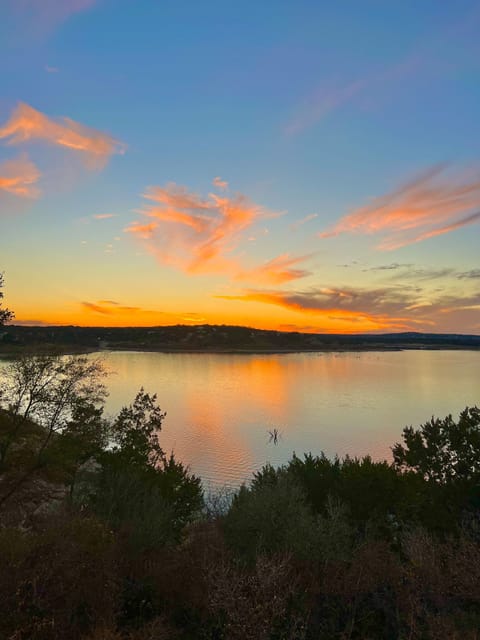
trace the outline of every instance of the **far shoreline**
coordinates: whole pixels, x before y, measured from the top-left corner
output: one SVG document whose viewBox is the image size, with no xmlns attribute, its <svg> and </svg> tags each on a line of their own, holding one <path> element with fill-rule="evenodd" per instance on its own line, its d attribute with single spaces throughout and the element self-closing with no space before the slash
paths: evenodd
<svg viewBox="0 0 480 640">
<path fill-rule="evenodd" d="M 0 332 L 0 357 L 14 357 L 20 354 L 36 352 L 43 353 L 102 353 L 119 351 L 182 354 L 276 355 L 306 353 L 343 353 L 416 351 L 423 350 L 480 351 L 480 335 L 405 332 L 376 334 L 332 334 L 291 332 L 255 329 L 250 327 L 223 325 L 179 325 L 148 327 L 99 327 L 6 325 Z"/>
<path fill-rule="evenodd" d="M 339 347 L 308 349 L 231 349 L 214 348 L 196 349 L 142 347 L 138 345 L 110 347 L 106 348 L 90 347 L 83 347 L 76 349 L 66 345 L 31 345 L 5 350 L 0 348 L 0 359 L 8 360 L 24 355 L 46 354 L 51 355 L 83 355 L 115 353 L 159 353 L 171 355 L 179 354 L 202 355 L 277 355 L 349 353 L 380 353 L 414 351 L 480 351 L 480 346 L 470 345 L 428 345 L 420 346 L 416 345 L 390 346 Z"/>
</svg>

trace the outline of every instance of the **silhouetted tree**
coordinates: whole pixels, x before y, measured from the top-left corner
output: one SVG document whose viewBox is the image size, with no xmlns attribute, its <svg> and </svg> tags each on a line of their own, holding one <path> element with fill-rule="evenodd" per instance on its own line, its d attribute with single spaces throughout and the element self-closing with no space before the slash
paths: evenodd
<svg viewBox="0 0 480 640">
<path fill-rule="evenodd" d="M 442 419 L 433 417 L 418 429 L 408 426 L 403 431 L 403 444 L 397 443 L 392 449 L 394 463 L 399 470 L 413 470 L 422 475 L 427 479 L 440 483 L 449 483 L 463 481 L 478 481 L 480 477 L 480 409 L 476 407 L 467 407 L 460 414 L 458 421 L 454 420 L 451 414 Z"/>
<path fill-rule="evenodd" d="M 14 317 L 14 313 L 7 309 L 2 309 L 2 305 L 1 301 L 4 295 L 1 290 L 4 284 L 4 278 L 3 273 L 0 273 L 0 326 L 3 325 Z"/>
</svg>

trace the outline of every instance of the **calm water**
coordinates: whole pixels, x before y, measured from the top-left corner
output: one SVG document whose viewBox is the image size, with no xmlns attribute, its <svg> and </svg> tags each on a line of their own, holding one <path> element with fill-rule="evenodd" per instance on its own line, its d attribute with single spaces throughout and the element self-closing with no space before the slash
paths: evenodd
<svg viewBox="0 0 480 640">
<path fill-rule="evenodd" d="M 209 485 L 238 485 L 266 462 L 277 464 L 287 461 L 294 451 L 300 454 L 306 451 L 358 455 L 371 454 L 376 458 L 390 458 L 390 448 L 400 437 L 402 429 L 407 424 L 417 425 L 435 415 L 457 414 L 465 405 L 480 404 L 480 351 L 406 351 L 369 353 L 256 355 L 194 354 L 172 354 L 133 352 L 113 352 L 104 354 L 107 367 L 116 372 L 108 381 L 110 393 L 107 408 L 112 414 L 131 401 L 140 387 L 158 394 L 159 404 L 166 413 L 161 439 L 164 450 L 171 450 Z M 282 434 L 276 446 L 269 441 L 268 431 L 275 428 Z"/>
</svg>

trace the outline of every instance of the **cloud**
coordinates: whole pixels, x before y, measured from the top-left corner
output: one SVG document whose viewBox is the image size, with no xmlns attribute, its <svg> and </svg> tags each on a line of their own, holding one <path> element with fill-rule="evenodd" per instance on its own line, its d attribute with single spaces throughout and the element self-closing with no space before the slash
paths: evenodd
<svg viewBox="0 0 480 640">
<path fill-rule="evenodd" d="M 318 217 L 318 213 L 313 213 L 308 215 L 294 223 L 293 222 L 290 226 L 290 230 L 295 231 L 301 226 Z"/>
<path fill-rule="evenodd" d="M 436 236 L 441 235 L 480 221 L 480 211 L 471 211 L 480 207 L 480 176 L 478 172 L 467 171 L 451 176 L 445 174 L 446 165 L 436 165 L 417 175 L 414 179 L 388 194 L 373 199 L 372 203 L 345 216 L 330 229 L 318 235 L 324 238 L 338 235 L 342 233 L 381 234 L 386 235 L 377 247 L 382 250 L 392 250 Z"/>
<path fill-rule="evenodd" d="M 311 275 L 310 271 L 297 268 L 298 265 L 311 257 L 310 255 L 293 257 L 286 253 L 276 257 L 260 266 L 247 270 L 239 272 L 234 278 L 238 280 L 248 280 L 253 281 L 259 284 L 282 284 Z"/>
<path fill-rule="evenodd" d="M 58 73 L 59 73 L 59 69 L 60 68 L 48 65 L 47 65 L 46 64 L 44 68 L 46 72 L 51 74 Z"/>
<path fill-rule="evenodd" d="M 408 278 L 418 280 L 430 280 L 444 278 L 451 276 L 455 274 L 455 270 L 450 267 L 437 268 L 427 267 L 417 267 L 412 263 L 395 263 L 362 269 L 363 272 L 375 272 L 390 271 L 395 272 L 389 275 L 392 280 L 396 280 Z"/>
<path fill-rule="evenodd" d="M 41 174 L 35 165 L 30 161 L 26 155 L 22 155 L 18 159 L 3 162 L 0 166 L 0 190 L 20 197 L 35 198 L 40 195 L 39 189 L 35 186 L 39 179 Z"/>
<path fill-rule="evenodd" d="M 96 4 L 97 0 L 5 0 L 6 4 L 17 19 L 22 27 L 28 31 L 34 31 L 36 34 L 43 35 L 47 34 L 75 14 L 88 10 Z"/>
<path fill-rule="evenodd" d="M 317 90 L 310 96 L 302 107 L 300 107 L 284 128 L 284 132 L 290 136 L 298 134 L 314 125 L 335 109 L 350 101 L 353 97 L 365 88 L 366 83 L 363 79 L 346 84 L 345 86 L 332 90 Z"/>
<path fill-rule="evenodd" d="M 267 290 L 249 290 L 237 295 L 222 295 L 217 297 L 229 300 L 238 300 L 248 302 L 257 302 L 279 306 L 288 310 L 315 316 L 331 324 L 341 322 L 346 325 L 341 330 L 349 331 L 348 324 L 360 325 L 352 330 L 406 330 L 417 324 L 415 320 L 399 314 L 404 307 L 407 295 L 396 289 L 363 290 L 331 288 L 292 292 Z"/>
<path fill-rule="evenodd" d="M 101 300 L 103 301 L 93 302 L 84 301 L 80 303 L 83 309 L 102 315 L 108 315 L 128 313 L 135 313 L 139 312 L 146 313 L 154 313 L 140 307 L 130 306 L 124 306 L 117 302 L 109 300 Z"/>
<path fill-rule="evenodd" d="M 385 92 L 392 84 L 397 82 L 404 77 L 418 72 L 425 64 L 425 54 L 412 53 L 398 62 L 379 70 L 366 73 L 361 77 L 338 86 L 327 88 L 323 86 L 314 90 L 300 106 L 296 108 L 294 113 L 284 128 L 285 135 L 291 136 L 299 134 L 318 123 L 332 112 L 360 97 L 361 99 L 368 91 L 370 101 L 372 93 Z"/>
<path fill-rule="evenodd" d="M 82 154 L 87 166 L 91 168 L 103 168 L 112 154 L 124 154 L 126 146 L 108 135 L 85 126 L 65 117 L 54 119 L 50 118 L 39 111 L 24 103 L 19 103 L 6 124 L 0 128 L 0 139 L 7 139 L 7 144 L 14 145 L 30 142 L 40 141 L 65 148 Z"/>
<path fill-rule="evenodd" d="M 117 215 L 119 214 L 111 213 L 107 213 L 103 214 L 94 214 L 92 217 L 93 219 L 100 220 L 108 219 L 119 216 Z"/>
<path fill-rule="evenodd" d="M 224 189 L 228 189 L 228 182 L 222 179 L 222 178 L 218 176 L 213 179 L 212 184 L 216 187 L 223 190 Z"/>
<path fill-rule="evenodd" d="M 456 276 L 460 279 L 479 279 L 480 277 L 480 269 L 474 269 L 460 273 Z"/>
<path fill-rule="evenodd" d="M 395 262 L 389 264 L 372 267 L 367 268 L 362 271 L 388 271 L 392 270 L 405 269 L 414 266 L 410 263 L 399 263 Z M 343 266 L 349 266 L 348 264 Z"/>
<path fill-rule="evenodd" d="M 230 197 L 210 193 L 206 198 L 191 192 L 185 187 L 171 183 L 163 187 L 150 187 L 143 196 L 150 202 L 139 212 L 151 222 L 134 221 L 124 230 L 144 241 L 148 250 L 156 256 L 159 261 L 188 273 L 236 273 L 241 270 L 236 259 L 232 254 L 237 247 L 244 232 L 260 219 L 274 215 L 240 194 Z"/>
<path fill-rule="evenodd" d="M 335 329 L 348 331 L 379 330 L 423 330 L 450 331 L 461 325 L 464 332 L 474 331 L 480 309 L 480 292 L 468 295 L 444 293 L 443 289 L 429 294 L 417 287 L 390 286 L 377 288 L 331 287 L 318 288 L 296 291 L 283 291 L 251 289 L 235 294 L 215 296 L 223 299 L 262 303 L 278 306 L 325 322 L 338 321 L 345 323 L 345 328 Z"/>
</svg>

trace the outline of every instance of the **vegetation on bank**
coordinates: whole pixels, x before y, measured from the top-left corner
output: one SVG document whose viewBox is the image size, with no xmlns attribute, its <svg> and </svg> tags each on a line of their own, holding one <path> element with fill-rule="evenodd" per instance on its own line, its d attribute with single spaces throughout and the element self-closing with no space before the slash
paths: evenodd
<svg viewBox="0 0 480 640">
<path fill-rule="evenodd" d="M 321 334 L 264 330 L 242 327 L 218 325 L 203 325 L 191 326 L 183 325 L 160 327 L 130 327 L 114 328 L 110 327 L 40 326 L 9 326 L 0 331 L 0 354 L 18 353 L 39 348 L 73 353 L 93 351 L 101 349 L 166 351 L 171 352 L 253 352 L 338 351 L 420 349 L 480 349 L 480 336 L 471 335 L 414 333 L 374 334 Z"/>
<path fill-rule="evenodd" d="M 480 625 L 480 409 L 467 407 L 458 418 L 432 419 L 417 429 L 405 427 L 401 441 L 393 446 L 393 463 L 377 462 L 368 457 L 328 460 L 323 454 L 295 457 L 279 469 L 266 466 L 232 496 L 204 496 L 199 479 L 161 447 L 160 438 L 164 416 L 154 396 L 142 391 L 111 420 L 104 416 L 104 373 L 100 361 L 82 356 L 22 356 L 3 371 L 0 390 L 0 637 L 10 640 L 55 640 L 270 639 L 356 639 L 361 640 L 477 638 Z"/>
</svg>

